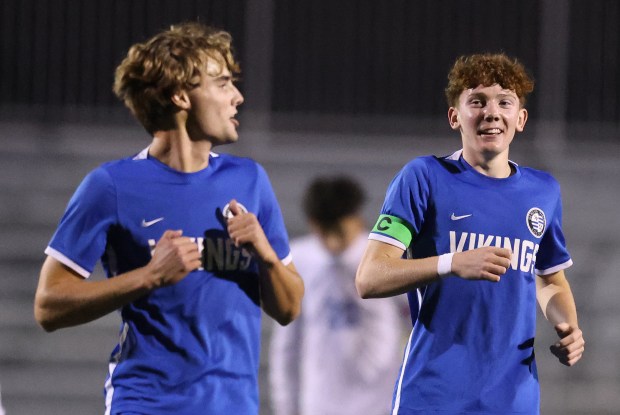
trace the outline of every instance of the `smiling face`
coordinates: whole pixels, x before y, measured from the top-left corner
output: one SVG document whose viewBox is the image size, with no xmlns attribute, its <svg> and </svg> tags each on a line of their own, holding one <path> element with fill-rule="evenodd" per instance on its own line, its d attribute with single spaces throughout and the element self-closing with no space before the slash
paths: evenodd
<svg viewBox="0 0 620 415">
<path fill-rule="evenodd" d="M 527 111 L 520 106 L 520 101 L 514 91 L 503 89 L 500 85 L 496 84 L 491 86 L 485 86 L 481 85 L 475 88 L 465 90 L 460 94 L 457 106 L 449 107 L 448 116 L 452 129 L 460 131 L 463 143 L 464 156 L 468 159 L 489 161 L 499 155 L 508 159 L 508 150 L 516 132 L 523 131 L 527 118 Z"/>
<path fill-rule="evenodd" d="M 243 97 L 233 82 L 233 77 L 230 71 L 224 63 L 208 57 L 206 68 L 201 73 L 200 79 L 195 79 L 199 85 L 187 92 L 189 104 L 186 127 L 190 138 L 194 141 L 205 140 L 209 141 L 214 145 L 224 144 L 237 141 L 238 137 L 237 129 L 240 125 L 236 118 L 237 112 L 237 107 L 243 103 Z"/>
</svg>

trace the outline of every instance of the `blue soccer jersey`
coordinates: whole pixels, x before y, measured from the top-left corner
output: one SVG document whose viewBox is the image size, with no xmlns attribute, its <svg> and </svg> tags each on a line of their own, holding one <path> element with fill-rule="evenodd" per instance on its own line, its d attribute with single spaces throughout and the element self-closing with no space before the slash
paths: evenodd
<svg viewBox="0 0 620 415">
<path fill-rule="evenodd" d="M 536 329 L 536 298 L 535 275 L 551 274 L 573 264 L 566 249 L 561 226 L 562 212 L 559 185 L 550 174 L 512 164 L 515 173 L 506 179 L 491 178 L 478 173 L 463 159 L 459 150 L 450 157 L 438 158 L 429 156 L 415 159 L 406 165 L 390 184 L 380 217 L 369 238 L 406 249 L 410 258 L 422 258 L 488 246 L 504 247 L 512 251 L 512 263 L 500 282 L 468 281 L 455 276 L 448 276 L 409 294 L 413 326 L 393 398 L 393 414 L 407 415 L 437 413 L 446 414 L 539 414 L 539 386 L 534 354 L 534 341 Z"/>
<path fill-rule="evenodd" d="M 106 414 L 133 413 L 195 415 L 247 414 L 256 415 L 258 411 L 258 375 L 261 315 L 257 264 L 246 250 L 236 247 L 226 232 L 226 208 L 231 199 L 235 199 L 248 211 L 255 214 L 273 248 L 286 265 L 290 260 L 288 239 L 280 209 L 266 173 L 257 163 L 249 159 L 211 153 L 208 168 L 195 173 L 181 173 L 150 157 L 146 150 L 135 157 L 104 164 L 86 177 L 72 198 L 46 253 L 85 277 L 89 276 L 99 258 L 109 278 L 145 265 L 150 261 L 152 249 L 166 229 L 183 230 L 183 235 L 194 239 L 202 253 L 202 266 L 176 284 L 158 289 L 120 309 L 122 320 L 119 344 L 111 355 L 108 378 L 105 384 Z"/>
</svg>

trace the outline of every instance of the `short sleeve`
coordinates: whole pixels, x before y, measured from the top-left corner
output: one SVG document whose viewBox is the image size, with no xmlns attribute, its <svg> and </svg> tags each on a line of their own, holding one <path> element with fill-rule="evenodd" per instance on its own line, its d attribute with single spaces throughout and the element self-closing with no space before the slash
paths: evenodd
<svg viewBox="0 0 620 415">
<path fill-rule="evenodd" d="M 555 209 L 551 218 L 548 224 L 548 228 L 543 235 L 536 258 L 536 274 L 541 275 L 547 275 L 570 267 L 573 263 L 566 246 L 564 235 L 562 229 L 562 204 L 558 188 L 558 197 Z"/>
<path fill-rule="evenodd" d="M 415 236 L 418 234 L 424 223 L 424 219 L 430 196 L 430 180 L 427 165 L 422 159 L 415 159 L 406 165 L 394 178 L 389 185 L 379 218 L 371 232 L 369 239 L 379 240 L 406 250 Z"/>
<path fill-rule="evenodd" d="M 103 168 L 99 168 L 86 176 L 73 195 L 47 248 L 45 253 L 67 266 L 86 278 L 91 274 L 97 262 L 103 254 L 106 246 L 107 232 L 111 224 L 116 223 L 116 193 L 110 176 Z"/>
<path fill-rule="evenodd" d="M 292 258 L 290 252 L 288 236 L 280 207 L 267 174 L 261 165 L 257 165 L 257 188 L 259 196 L 259 212 L 257 212 L 257 217 L 269 242 L 282 262 L 286 265 L 291 262 Z"/>
</svg>

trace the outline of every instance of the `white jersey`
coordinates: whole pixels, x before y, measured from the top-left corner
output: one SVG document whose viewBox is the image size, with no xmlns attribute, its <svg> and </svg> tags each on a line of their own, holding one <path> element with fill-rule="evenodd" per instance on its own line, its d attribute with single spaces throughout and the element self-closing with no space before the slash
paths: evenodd
<svg viewBox="0 0 620 415">
<path fill-rule="evenodd" d="M 340 415 L 355 414 L 376 415 L 388 413 L 394 384 L 393 380 L 401 363 L 406 320 L 401 311 L 406 305 L 406 298 L 362 300 L 356 292 L 355 274 L 367 243 L 367 234 L 363 233 L 341 256 L 333 256 L 323 246 L 318 237 L 312 235 L 299 238 L 291 243 L 291 251 L 296 260 L 296 266 L 306 285 L 301 316 L 287 327 L 274 326 L 270 351 L 270 379 L 273 408 L 276 415 Z"/>
<path fill-rule="evenodd" d="M 1 396 L 1 391 L 0 393 L 0 415 L 5 415 L 5 411 L 3 405 L 2 407 Z"/>
</svg>

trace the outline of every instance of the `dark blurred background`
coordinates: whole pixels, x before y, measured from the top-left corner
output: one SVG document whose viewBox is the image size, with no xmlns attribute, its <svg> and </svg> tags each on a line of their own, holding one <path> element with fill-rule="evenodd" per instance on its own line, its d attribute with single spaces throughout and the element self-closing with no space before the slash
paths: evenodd
<svg viewBox="0 0 620 415">
<path fill-rule="evenodd" d="M 370 226 L 376 217 L 389 180 L 408 159 L 425 154 L 447 154 L 460 147 L 460 138 L 449 129 L 444 94 L 447 70 L 460 54 L 503 51 L 522 61 L 536 81 L 536 88 L 528 102 L 530 117 L 526 130 L 513 143 L 511 158 L 518 163 L 548 170 L 562 183 L 565 232 L 575 265 L 568 271 L 580 313 L 580 321 L 587 340 L 586 355 L 576 368 L 567 369 L 553 360 L 547 349 L 556 335 L 540 314 L 537 348 L 542 391 L 542 414 L 602 415 L 619 414 L 620 402 L 620 304 L 620 219 L 618 215 L 620 164 L 620 2 L 613 0 L 387 0 L 383 1 L 187 0 L 2 0 L 0 7 L 0 245 L 0 382 L 6 414 L 102 414 L 107 355 L 115 345 L 119 318 L 113 315 L 87 325 L 46 334 L 33 323 L 32 300 L 44 249 L 74 189 L 84 175 L 104 160 L 131 155 L 147 145 L 150 138 L 111 93 L 114 70 L 131 44 L 144 40 L 173 23 L 196 20 L 230 30 L 243 71 L 240 87 L 246 98 L 241 110 L 241 140 L 236 145 L 215 149 L 255 158 L 268 169 L 292 237 L 307 231 L 299 206 L 302 189 L 315 175 L 344 172 L 357 177 L 367 188 L 370 198 L 366 214 Z M 269 362 L 264 358 L 261 367 L 261 414 L 270 415 L 268 386 L 264 381 Z M 270 323 L 265 321 L 264 345 L 269 342 Z"/>
<path fill-rule="evenodd" d="M 607 122 L 617 124 L 620 117 L 620 74 L 617 69 L 620 58 L 620 5 L 614 0 L 572 1 L 506 0 L 502 1 L 456 0 L 421 1 L 389 0 L 383 2 L 344 0 L 282 1 L 231 1 L 61 0 L 3 0 L 1 7 L 1 76 L 0 102 L 7 106 L 59 108 L 65 110 L 80 108 L 119 108 L 110 88 L 114 70 L 132 43 L 143 40 L 174 22 L 197 20 L 224 28 L 233 34 L 238 55 L 249 74 L 261 73 L 242 84 L 250 91 L 261 90 L 261 108 L 279 114 L 377 115 L 433 118 L 445 111 L 443 93 L 446 72 L 456 57 L 462 54 L 485 51 L 502 51 L 519 58 L 540 82 L 529 107 L 534 117 L 569 119 L 575 122 Z M 542 97 L 551 91 L 558 95 L 552 103 Z M 256 105 L 248 98 L 248 107 Z"/>
</svg>

